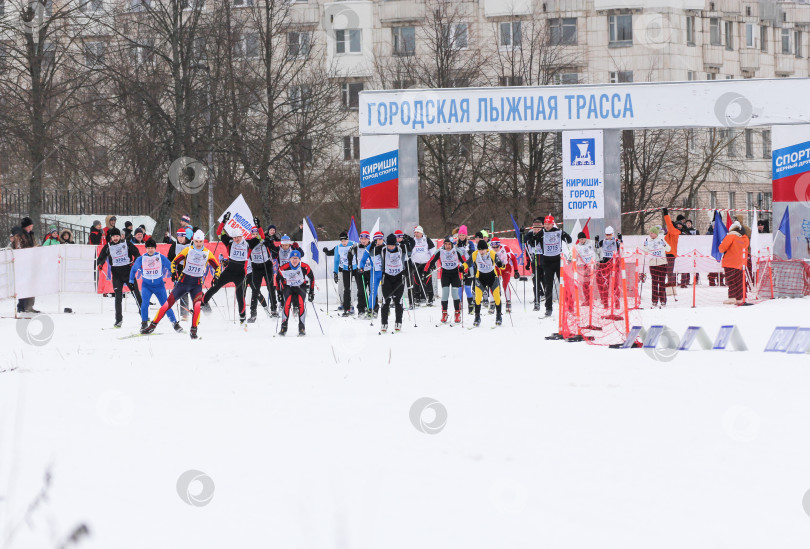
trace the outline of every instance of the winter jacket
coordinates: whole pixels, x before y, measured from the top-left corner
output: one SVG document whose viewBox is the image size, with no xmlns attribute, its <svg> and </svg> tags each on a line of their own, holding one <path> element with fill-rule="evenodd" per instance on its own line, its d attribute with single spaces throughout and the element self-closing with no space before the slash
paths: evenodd
<svg viewBox="0 0 810 549">
<path fill-rule="evenodd" d="M 75 244 L 72 231 L 68 229 L 64 229 L 60 232 L 59 241 L 60 244 Z M 66 235 L 67 233 L 67 239 L 61 238 Z"/>
<path fill-rule="evenodd" d="M 679 236 L 681 235 L 681 231 L 674 225 L 669 214 L 664 216 L 665 225 L 666 223 L 667 232 L 664 237 L 669 247 L 666 254 L 677 258 L 677 251 Z"/>
<path fill-rule="evenodd" d="M 736 231 L 730 231 L 723 240 L 718 247 L 719 251 L 724 254 L 721 263 L 723 267 L 738 269 L 742 269 L 746 262 L 747 252 L 750 242 L 748 236 Z"/>
<path fill-rule="evenodd" d="M 89 244 L 94 245 L 99 245 L 105 242 L 105 235 L 103 229 L 99 228 L 91 227 L 89 233 Z"/>
<path fill-rule="evenodd" d="M 111 228 L 113 228 L 113 225 L 111 223 L 111 218 L 115 216 L 109 215 L 105 217 L 105 226 L 103 230 L 104 234 L 105 242 L 109 242 L 109 237 L 108 233 Z M 123 235 L 123 230 L 122 233 Z"/>
<path fill-rule="evenodd" d="M 671 248 L 669 244 L 663 236 L 664 235 L 660 235 L 656 238 L 652 239 L 648 236 L 645 240 L 642 248 L 648 256 L 647 263 L 650 266 L 666 265 L 667 263 L 666 255 L 670 252 Z"/>
<path fill-rule="evenodd" d="M 19 227 L 15 227 L 12 233 L 11 247 L 14 249 L 23 249 L 35 247 L 37 244 L 32 232 L 30 233 Z"/>
<path fill-rule="evenodd" d="M 56 245 L 60 244 L 58 237 L 54 238 L 49 235 L 44 241 L 43 240 L 42 246 L 47 246 Z"/>
</svg>

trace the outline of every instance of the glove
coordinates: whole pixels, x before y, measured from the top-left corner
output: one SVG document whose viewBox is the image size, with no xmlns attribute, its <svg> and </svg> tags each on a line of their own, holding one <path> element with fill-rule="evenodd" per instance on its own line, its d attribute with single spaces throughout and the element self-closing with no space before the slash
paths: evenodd
<svg viewBox="0 0 810 549">
<path fill-rule="evenodd" d="M 135 282 L 132 280 L 130 280 L 129 283 L 129 285 L 133 285 Z"/>
<path fill-rule="evenodd" d="M 260 221 L 258 217 L 254 216 L 253 218 L 254 226 L 256 227 L 260 227 Z"/>
<path fill-rule="evenodd" d="M 309 292 L 308 293 L 308 300 L 309 302 L 313 302 L 314 300 L 314 288 L 310 288 Z"/>
<path fill-rule="evenodd" d="M 505 267 L 504 266 L 503 262 L 500 259 L 496 258 L 495 263 L 496 267 L 501 268 Z"/>
<path fill-rule="evenodd" d="M 171 275 L 171 278 L 173 282 L 176 282 L 179 278 L 179 273 L 175 272 L 174 271 Z"/>
<path fill-rule="evenodd" d="M 519 277 L 519 280 L 523 282 L 525 282 L 529 279 L 526 278 L 528 277 L 523 276 Z"/>
<path fill-rule="evenodd" d="M 663 211 L 663 215 L 665 215 L 665 216 L 669 214 L 669 212 L 667 208 L 663 208 L 662 213 Z"/>
<path fill-rule="evenodd" d="M 323 247 L 322 250 L 325 254 L 326 253 L 328 252 L 328 248 L 327 247 Z"/>
<path fill-rule="evenodd" d="M 226 212 L 223 217 L 223 223 L 225 223 L 229 220 L 231 215 L 230 212 Z"/>
<path fill-rule="evenodd" d="M 335 272 L 333 278 L 335 283 L 338 283 L 339 279 L 338 274 L 339 273 Z"/>
</svg>

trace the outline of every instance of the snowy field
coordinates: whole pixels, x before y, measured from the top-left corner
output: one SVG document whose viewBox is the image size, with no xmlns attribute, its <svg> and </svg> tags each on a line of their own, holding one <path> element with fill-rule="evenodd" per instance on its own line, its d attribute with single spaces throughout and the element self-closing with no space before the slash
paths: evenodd
<svg viewBox="0 0 810 549">
<path fill-rule="evenodd" d="M 89 296 L 37 298 L 36 307 L 46 313 L 71 306 L 77 314 L 52 314 L 52 339 L 43 345 L 27 343 L 16 319 L 0 318 L 0 548 L 318 548 L 402 549 L 425 548 L 806 548 L 810 542 L 810 521 L 802 502 L 810 487 L 810 356 L 762 353 L 774 325 L 810 325 L 809 299 L 770 302 L 750 307 L 677 308 L 642 312 L 643 324 L 666 323 L 679 335 L 688 324 L 700 324 L 713 339 L 721 323 L 737 323 L 751 350 L 747 352 L 683 351 L 669 361 L 656 360 L 642 350 L 616 350 L 543 339 L 556 330 L 556 318 L 543 320 L 515 300 L 512 327 L 508 314 L 498 329 L 488 314 L 478 330 L 438 326 L 439 306 L 406 315 L 402 334 L 380 336 L 368 320 L 328 317 L 319 310 L 325 336 L 310 313 L 307 337 L 272 337 L 276 322 L 262 315 L 245 330 L 231 321 L 219 293 L 220 306 L 200 323 L 200 342 L 174 333 L 165 319 L 154 336 L 119 340 L 137 330 L 140 321 L 130 301 L 122 330 L 113 330 L 113 300 Z M 8 315 L 14 305 L 4 300 L 1 312 Z M 426 397 L 437 401 L 419 414 Z"/>
</svg>

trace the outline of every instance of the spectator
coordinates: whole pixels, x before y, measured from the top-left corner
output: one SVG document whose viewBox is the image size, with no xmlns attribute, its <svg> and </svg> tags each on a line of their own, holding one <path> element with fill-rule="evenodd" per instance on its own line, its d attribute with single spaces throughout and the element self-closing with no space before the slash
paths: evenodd
<svg viewBox="0 0 810 549">
<path fill-rule="evenodd" d="M 76 244 L 73 240 L 73 234 L 71 230 L 67 229 L 63 229 L 60 234 L 59 239 L 59 244 Z"/>
<path fill-rule="evenodd" d="M 290 236 L 291 240 L 298 242 L 302 241 L 303 239 L 303 226 L 304 228 L 303 222 L 299 222 L 298 229 L 291 234 Z"/>
<path fill-rule="evenodd" d="M 725 273 L 725 277 L 728 288 L 728 299 L 723 302 L 726 304 L 735 304 L 740 305 L 744 304 L 744 285 L 744 271 L 746 250 L 749 245 L 749 239 L 746 235 L 739 221 L 735 221 L 731 226 L 729 232 L 717 248 L 723 255 L 721 263 Z"/>
<path fill-rule="evenodd" d="M 104 230 L 105 242 L 109 242 L 109 230 L 116 227 L 117 217 L 113 215 L 105 217 L 105 226 Z"/>
<path fill-rule="evenodd" d="M 699 235 L 699 231 L 695 228 L 694 229 L 693 223 L 691 220 L 687 219 L 686 221 L 685 219 L 685 226 L 687 231 L 689 235 Z"/>
<path fill-rule="evenodd" d="M 123 236 L 125 241 L 129 241 L 132 239 L 133 235 L 133 225 L 131 221 L 126 221 L 124 224 Z"/>
<path fill-rule="evenodd" d="M 55 225 L 50 225 L 48 229 L 48 233 L 43 240 L 42 245 L 45 246 L 55 245 L 59 244 L 58 231 L 58 227 Z"/>
<path fill-rule="evenodd" d="M 648 256 L 647 262 L 650 274 L 652 290 L 652 309 L 660 305 L 662 307 L 667 304 L 667 298 L 665 286 L 665 282 L 668 272 L 668 257 L 670 250 L 670 246 L 665 237 L 660 236 L 660 230 L 656 225 L 649 230 L 649 236 L 644 242 L 642 249 Z M 664 214 L 671 225 L 668 214 Z"/>
<path fill-rule="evenodd" d="M 769 221 L 764 219 L 760 219 L 758 222 L 758 232 L 761 233 L 770 233 L 769 222 Z"/>
<path fill-rule="evenodd" d="M 146 232 L 146 228 L 144 224 L 142 224 L 138 226 L 138 228 L 143 230 L 143 242 L 145 243 L 151 236 Z"/>
<path fill-rule="evenodd" d="M 17 249 L 21 249 L 32 248 L 36 246 L 36 241 L 33 232 L 33 221 L 28 217 L 24 217 L 21 221 L 20 227 L 15 227 L 13 231 L 12 248 Z M 35 297 L 24 298 L 19 299 L 17 305 L 17 312 L 20 313 L 26 312 L 31 313 L 40 313 L 33 308 Z"/>
<path fill-rule="evenodd" d="M 134 232 L 132 236 L 129 240 L 133 245 L 137 245 L 144 244 L 146 239 L 145 238 L 145 233 L 144 229 L 139 226 Z"/>
<path fill-rule="evenodd" d="M 102 225 L 100 220 L 94 220 L 89 232 L 89 244 L 94 245 L 101 245 L 105 239 L 105 235 L 101 225 Z"/>
</svg>

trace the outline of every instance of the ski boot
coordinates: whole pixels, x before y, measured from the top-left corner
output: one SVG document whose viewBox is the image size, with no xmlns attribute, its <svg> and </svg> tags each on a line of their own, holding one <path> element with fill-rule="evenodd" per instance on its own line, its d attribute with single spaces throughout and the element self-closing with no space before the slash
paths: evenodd
<svg viewBox="0 0 810 549">
<path fill-rule="evenodd" d="M 116 328 L 121 328 L 123 320 L 120 320 L 116 321 L 113 327 Z"/>
<path fill-rule="evenodd" d="M 174 329 L 177 333 L 183 333 L 184 330 L 183 329 L 179 321 L 176 322 L 172 324 L 172 325 Z"/>
<path fill-rule="evenodd" d="M 298 335 L 301 336 L 305 336 L 306 334 L 305 326 L 304 324 L 299 322 L 298 331 Z"/>
<path fill-rule="evenodd" d="M 442 323 L 446 323 L 448 320 L 449 316 L 447 310 L 443 310 L 440 322 Z"/>
<path fill-rule="evenodd" d="M 495 306 L 494 302 L 490 302 L 488 308 L 488 312 L 489 314 L 493 314 L 495 311 Z"/>
<path fill-rule="evenodd" d="M 376 307 L 375 310 L 373 312 L 373 318 L 377 319 L 376 318 L 378 317 L 379 311 Z"/>
<path fill-rule="evenodd" d="M 387 324 L 381 324 L 380 331 L 381 333 L 385 333 L 387 332 L 388 326 Z"/>
<path fill-rule="evenodd" d="M 206 313 L 206 314 L 210 314 L 212 311 L 210 304 L 203 302 L 200 307 L 202 311 Z"/>
<path fill-rule="evenodd" d="M 496 326 L 498 326 L 502 325 L 502 315 L 500 309 L 500 307 L 497 311 L 495 322 Z"/>
<path fill-rule="evenodd" d="M 286 320 L 281 323 L 280 331 L 279 329 L 279 335 L 281 336 L 285 336 L 287 331 L 288 325 L 287 321 Z"/>
<path fill-rule="evenodd" d="M 402 324 L 400 323 L 395 323 L 394 331 L 396 332 L 400 332 L 402 327 Z"/>
<path fill-rule="evenodd" d="M 552 309 L 546 309 L 545 313 L 545 317 L 551 317 L 552 315 Z"/>
<path fill-rule="evenodd" d="M 155 322 L 151 322 L 148 326 L 142 327 L 140 331 L 141 334 L 145 335 L 153 333 L 156 327 L 157 326 Z"/>
<path fill-rule="evenodd" d="M 246 320 L 246 316 L 244 313 L 240 313 L 240 321 L 239 319 L 240 324 L 245 324 Z"/>
<path fill-rule="evenodd" d="M 198 339 L 197 331 L 197 327 L 196 326 L 192 326 L 190 329 L 190 338 L 193 339 Z"/>
<path fill-rule="evenodd" d="M 270 316 L 274 318 L 279 316 L 277 309 L 277 307 L 273 306 L 270 310 Z"/>
<path fill-rule="evenodd" d="M 141 324 L 141 331 L 142 331 L 148 326 L 148 322 L 146 321 L 142 321 Z"/>
<path fill-rule="evenodd" d="M 511 313 L 511 301 L 507 300 L 506 303 L 506 307 L 505 305 L 506 311 L 507 313 Z"/>
<path fill-rule="evenodd" d="M 247 321 L 249 323 L 255 323 L 257 318 L 257 311 L 252 309 L 250 313 L 250 316 Z"/>
<path fill-rule="evenodd" d="M 433 297 L 429 297 L 427 304 L 428 308 L 429 307 L 433 306 L 434 302 L 434 298 Z"/>
<path fill-rule="evenodd" d="M 472 315 L 475 314 L 475 307 L 474 303 L 470 300 L 469 302 L 468 300 L 468 314 Z"/>
<path fill-rule="evenodd" d="M 350 310 L 344 310 L 341 314 L 342 317 L 347 317 L 351 316 L 351 314 Z"/>
<path fill-rule="evenodd" d="M 540 303 L 536 301 L 533 307 L 533 311 L 540 311 Z"/>
<path fill-rule="evenodd" d="M 460 309 L 455 311 L 454 322 L 457 324 L 461 322 L 461 313 Z"/>
<path fill-rule="evenodd" d="M 473 326 L 476 327 L 480 326 L 481 322 L 481 318 L 479 314 L 476 314 L 474 319 Z"/>
</svg>

